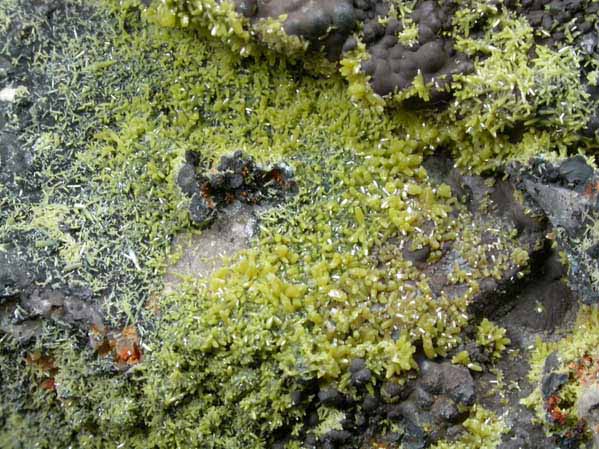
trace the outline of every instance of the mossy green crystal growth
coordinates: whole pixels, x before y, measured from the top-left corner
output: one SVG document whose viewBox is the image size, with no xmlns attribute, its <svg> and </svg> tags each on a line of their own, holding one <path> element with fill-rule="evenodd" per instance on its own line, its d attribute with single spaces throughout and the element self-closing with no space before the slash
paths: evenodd
<svg viewBox="0 0 599 449">
<path fill-rule="evenodd" d="M 261 448 L 269 447 L 279 432 L 290 436 L 288 447 L 297 447 L 306 409 L 292 403 L 290 394 L 310 381 L 356 396 L 347 367 L 353 358 L 363 358 L 374 375 L 370 385 L 388 379 L 401 384 L 416 366 L 413 355 L 419 349 L 428 357 L 444 356 L 459 344 L 462 329 L 468 322 L 466 307 L 478 289 L 478 280 L 526 263 L 510 229 L 492 229 L 493 249 L 482 243 L 467 209 L 456 201 L 447 185 L 432 183 L 421 163 L 437 147 L 449 146 L 461 162 L 480 170 L 500 163 L 528 148 L 526 154 L 554 149 L 551 131 L 533 129 L 516 145 L 487 129 L 471 139 L 465 125 L 474 115 L 458 119 L 454 108 L 437 116 L 406 111 L 390 113 L 355 105 L 342 77 L 315 78 L 288 65 L 283 58 L 262 57 L 229 2 L 165 2 L 150 14 L 162 27 L 139 20 L 140 4 L 127 0 L 93 18 L 100 31 L 69 36 L 68 55 L 74 62 L 65 73 L 60 54 L 45 53 L 37 69 L 61 84 L 68 125 L 49 126 L 36 154 L 49 179 L 42 186 L 46 199 L 38 204 L 11 204 L 1 231 L 3 238 L 19 232 L 40 234 L 56 252 L 57 272 L 73 273 L 62 282 L 91 285 L 114 324 L 139 323 L 145 360 L 125 373 L 115 373 L 111 361 L 97 356 L 70 330 L 48 322 L 31 350 L 51 355 L 57 368 L 55 392 L 38 388 L 43 375 L 14 355 L 23 348 L 6 336 L 1 342 L 2 397 L 0 446 L 6 447 Z M 286 161 L 294 170 L 301 191 L 295 198 L 261 216 L 261 233 L 252 248 L 239 254 L 209 279 L 190 281 L 161 301 L 161 317 L 152 317 L 143 307 L 152 295 L 160 295 L 169 242 L 177 231 L 190 228 L 186 201 L 174 182 L 186 151 L 198 153 L 208 168 L 221 156 L 240 149 L 264 164 Z M 401 245 L 430 248 L 429 262 L 440 259 L 444 243 L 452 243 L 459 255 L 447 283 L 463 287 L 460 295 L 433 294 L 428 274 L 404 258 Z M 460 447 L 493 447 L 502 423 L 481 408 L 474 408 Z M 484 344 L 499 352 L 506 341 L 499 330 L 483 325 Z M 56 155 L 70 147 L 77 161 L 55 173 Z M 457 100 L 455 108 L 471 109 L 487 92 L 483 89 Z M 90 181 L 91 189 L 72 193 L 57 181 L 61 179 Z M 58 223 L 73 220 L 86 225 L 72 242 Z M 339 425 L 339 415 L 323 408 L 320 433 Z M 498 248 L 515 257 L 490 263 L 488 253 Z M 188 29 L 194 23 L 228 44 Z M 504 25 L 518 31 L 522 24 L 506 17 Z M 109 297 L 102 297 L 109 282 L 115 283 Z M 76 59 L 82 47 L 91 59 Z M 474 109 L 484 123 L 493 119 Z M 464 85 L 487 81 L 463 78 Z M 258 58 L 240 59 L 243 50 Z M 488 74 L 500 63 L 490 60 Z M 121 277 L 103 276 L 113 272 L 126 273 Z"/>
<path fill-rule="evenodd" d="M 506 330 L 497 326 L 486 318 L 484 318 L 477 328 L 476 341 L 477 345 L 478 345 L 490 354 L 493 359 L 499 359 L 502 353 L 510 343 L 510 339 L 505 336 Z"/>
<path fill-rule="evenodd" d="M 507 158 L 517 157 L 523 160 L 550 149 L 560 151 L 562 155 L 572 147 L 597 148 L 597 138 L 582 138 L 579 134 L 597 106 L 589 97 L 581 76 L 581 66 L 592 67 L 598 63 L 584 54 L 579 54 L 567 39 L 560 48 L 552 49 L 536 43 L 534 31 L 525 18 L 499 4 L 494 6 L 482 0 L 457 1 L 458 7 L 449 36 L 455 41 L 455 48 L 471 58 L 474 64 L 473 72 L 455 75 L 447 85 L 447 90 L 455 93 L 455 99 L 444 112 L 418 113 L 417 124 L 425 120 L 439 131 L 436 144 L 451 147 L 460 165 L 479 171 L 495 167 Z M 208 0 L 163 0 L 153 2 L 147 14 L 154 22 L 197 27 L 201 32 L 220 37 L 232 50 L 245 56 L 261 54 L 268 58 L 293 58 L 302 54 L 308 68 L 321 65 L 312 62 L 320 57 L 315 54 L 304 54 L 305 46 L 287 43 L 299 38 L 285 35 L 282 29 L 269 33 L 266 42 L 262 42 L 256 27 L 234 10 L 233 2 Z M 417 76 L 410 87 L 383 98 L 373 92 L 366 75 L 360 70 L 361 62 L 369 59 L 358 28 L 355 34 L 358 43 L 356 49 L 344 54 L 338 69 L 347 80 L 350 94 L 361 106 L 382 110 L 383 105 L 394 107 L 414 98 L 428 101 L 430 86 L 426 86 L 421 76 Z M 413 2 L 392 2 L 388 16 L 378 19 L 383 23 L 391 18 L 400 20 L 406 29 L 410 29 Z M 419 131 L 407 126 L 406 134 L 413 136 Z M 472 28 L 482 28 L 484 32 L 473 33 Z"/>
</svg>

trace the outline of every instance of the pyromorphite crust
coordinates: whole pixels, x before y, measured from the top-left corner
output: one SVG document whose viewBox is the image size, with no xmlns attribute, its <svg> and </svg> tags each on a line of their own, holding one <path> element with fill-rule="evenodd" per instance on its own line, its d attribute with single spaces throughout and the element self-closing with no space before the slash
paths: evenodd
<svg viewBox="0 0 599 449">
<path fill-rule="evenodd" d="M 416 120 L 421 125 L 423 116 L 438 132 L 436 145 L 448 145 L 455 151 L 458 163 L 478 171 L 494 167 L 510 157 L 524 158 L 551 149 L 597 147 L 595 111 L 598 105 L 599 96 L 588 83 L 598 64 L 597 54 L 573 38 L 546 46 L 526 17 L 504 5 L 480 1 L 437 2 L 428 0 L 412 2 L 376 1 L 368 6 L 366 15 L 354 11 L 356 23 L 351 43 L 338 58 L 340 73 L 348 80 L 351 96 L 364 107 L 400 104 L 408 108 L 415 105 L 442 109 L 431 114 L 422 113 Z M 323 52 L 308 51 L 296 42 L 302 31 L 326 22 L 329 4 L 277 2 L 272 13 L 288 10 L 301 17 L 298 35 L 288 35 L 277 21 L 284 23 L 288 15 L 265 18 L 273 5 L 257 3 L 260 14 L 251 20 L 234 8 L 241 2 L 205 0 L 156 0 L 146 13 L 153 22 L 194 26 L 204 33 L 219 37 L 235 52 L 303 62 L 307 69 L 319 73 L 323 68 Z M 413 27 L 415 35 L 404 44 L 405 34 Z M 345 1 L 331 1 L 340 6 L 339 12 L 347 6 Z M 417 130 L 407 130 L 412 138 L 418 138 Z M 438 74 L 428 66 L 441 67 Z M 273 28 L 262 33 L 256 28 Z M 402 80 L 394 89 L 395 79 Z M 332 25 L 327 30 L 340 31 Z"/>
<path fill-rule="evenodd" d="M 305 423 L 313 396 L 295 401 L 294 393 L 327 386 L 355 399 L 362 393 L 350 382 L 350 362 L 361 358 L 372 374 L 365 387 L 371 393 L 384 381 L 400 386 L 415 367 L 414 353 L 418 350 L 430 358 L 444 356 L 460 342 L 460 333 L 469 320 L 465 310 L 483 278 L 496 277 L 526 262 L 520 240 L 499 223 L 489 231 L 489 243 L 483 243 L 471 213 L 453 197 L 447 185 L 433 185 L 422 166 L 423 159 L 442 144 L 451 148 L 461 162 L 479 169 L 498 164 L 527 147 L 527 153 L 554 148 L 551 137 L 563 131 L 528 129 L 519 144 L 501 136 L 499 106 L 508 111 L 514 89 L 489 83 L 484 73 L 497 77 L 504 43 L 513 52 L 527 36 L 523 22 L 503 16 L 497 50 L 491 47 L 474 81 L 480 90 L 466 91 L 449 111 L 435 115 L 405 111 L 390 113 L 354 106 L 341 77 L 315 78 L 287 66 L 283 58 L 272 64 L 261 59 L 240 61 L 238 52 L 252 44 L 228 3 L 200 2 L 193 20 L 233 45 L 235 52 L 191 31 L 163 28 L 139 21 L 137 2 L 119 2 L 117 20 L 95 16 L 102 39 L 75 37 L 69 57 L 87 50 L 99 60 L 67 72 L 68 112 L 89 111 L 98 129 L 88 133 L 89 143 L 64 133 L 63 141 L 78 148 L 78 163 L 65 169 L 61 177 L 91 180 L 92 190 L 78 193 L 100 211 L 121 204 L 113 221 L 106 220 L 92 227 L 97 233 L 77 235 L 82 247 L 119 250 L 102 270 L 124 270 L 145 289 L 139 297 L 129 287 L 116 283 L 126 295 L 106 298 L 105 311 L 113 321 L 149 320 L 139 324 L 144 359 L 125 375 L 113 373 L 110 361 L 99 357 L 69 333 L 49 323 L 35 348 L 53 358 L 52 391 L 36 387 L 49 375 L 18 365 L 15 341 L 2 342 L 3 401 L 10 406 L 1 408 L 0 446 L 18 446 L 263 448 L 282 438 L 290 448 L 299 446 L 306 429 L 325 435 L 324 422 L 338 427 L 339 413 L 312 427 Z M 211 163 L 240 149 L 266 165 L 284 160 L 294 168 L 300 194 L 262 217 L 260 239 L 205 282 L 190 282 L 160 303 L 160 319 L 141 314 L 141 303 L 161 290 L 154 285 L 163 273 L 164 250 L 176 229 L 189 227 L 186 199 L 175 183 L 185 152 L 192 151 Z M 50 200 L 31 208 L 26 202 L 9 210 L 3 237 L 23 230 L 14 224 L 41 214 L 39 207 L 64 212 L 56 203 L 64 202 L 71 211 L 82 203 L 49 183 L 42 188 Z M 489 447 L 488 434 L 498 435 L 502 424 L 477 407 L 464 425 L 463 447 Z M 404 250 L 431 249 L 425 263 L 448 261 L 446 286 L 456 287 L 451 295 L 431 289 L 431 273 L 403 258 Z M 507 342 L 501 332 L 487 323 L 480 326 L 494 335 L 481 342 L 498 354 Z M 79 282 L 94 282 L 99 267 L 85 258 L 76 272 Z M 45 52 L 40 72 L 58 78 L 59 56 Z M 188 20 L 163 6 L 158 23 L 185 26 Z M 54 223 L 31 221 L 28 229 L 62 239 Z M 58 268 L 71 261 L 70 241 L 58 242 L 64 248 L 55 258 Z M 537 79 L 525 64 L 516 66 L 526 74 L 524 81 Z M 119 232 L 127 237 L 126 246 L 113 246 Z M 99 220 L 81 213 L 80 221 L 91 226 Z M 564 95 L 578 99 L 576 81 Z M 495 102 L 490 110 L 481 99 L 488 95 Z M 59 144 L 43 147 L 52 156 Z M 387 421 L 381 431 L 394 428 Z M 51 132 L 64 132 L 54 124 Z M 42 169 L 52 166 L 45 158 Z"/>
</svg>

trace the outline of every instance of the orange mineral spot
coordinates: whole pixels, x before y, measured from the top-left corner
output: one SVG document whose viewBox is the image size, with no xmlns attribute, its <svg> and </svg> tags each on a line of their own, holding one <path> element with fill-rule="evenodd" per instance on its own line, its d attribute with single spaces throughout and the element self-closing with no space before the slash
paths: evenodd
<svg viewBox="0 0 599 449">
<path fill-rule="evenodd" d="M 38 352 L 29 353 L 25 358 L 25 363 L 30 366 L 34 366 L 42 379 L 39 385 L 41 388 L 49 391 L 54 391 L 56 387 L 54 377 L 58 371 L 53 358 Z"/>
<path fill-rule="evenodd" d="M 557 424 L 564 425 L 566 421 L 567 416 L 559 407 L 560 397 L 553 395 L 547 399 L 545 406 L 548 413 L 552 420 Z"/>
<path fill-rule="evenodd" d="M 116 364 L 120 369 L 124 369 L 130 366 L 141 362 L 143 356 L 140 344 L 140 339 L 135 326 L 127 326 L 121 330 L 100 328 L 93 325 L 89 332 L 90 342 L 90 346 L 95 350 L 97 354 L 103 357 L 112 355 Z"/>
<path fill-rule="evenodd" d="M 116 343 L 115 347 L 117 363 L 121 364 L 134 365 L 141 361 L 142 355 L 139 344 L 139 337 L 136 328 L 133 326 L 128 326 L 121 331 L 121 335 L 116 338 Z"/>
</svg>

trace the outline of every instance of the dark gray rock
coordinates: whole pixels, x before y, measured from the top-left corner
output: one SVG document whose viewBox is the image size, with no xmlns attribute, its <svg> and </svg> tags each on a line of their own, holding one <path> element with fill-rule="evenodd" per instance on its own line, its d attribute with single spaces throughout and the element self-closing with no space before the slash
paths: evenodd
<svg viewBox="0 0 599 449">
<path fill-rule="evenodd" d="M 552 372 L 552 373 L 545 375 L 542 380 L 541 387 L 541 391 L 544 399 L 546 400 L 550 397 L 558 393 L 562 386 L 568 382 L 569 378 L 568 374 L 564 373 L 558 373 Z"/>
<path fill-rule="evenodd" d="M 367 419 L 365 415 L 358 413 L 357 413 L 354 418 L 355 426 L 359 429 L 360 429 L 364 428 L 367 424 Z"/>
<path fill-rule="evenodd" d="M 599 388 L 595 382 L 595 384 L 591 383 L 583 389 L 578 401 L 578 416 L 587 422 L 588 426 L 591 430 L 595 447 L 599 446 L 599 421 Z"/>
<path fill-rule="evenodd" d="M 19 142 L 17 136 L 11 133 L 4 132 L 0 131 L 0 141 L 3 143 L 0 146 L 0 182 L 11 184 L 15 182 L 15 178 L 26 176 L 31 171 L 33 164 L 33 154 L 24 146 Z"/>
<path fill-rule="evenodd" d="M 504 436 L 500 445 L 500 449 L 531 449 L 538 446 L 533 446 L 529 435 L 521 429 L 517 429 L 517 431 L 511 433 Z"/>
<path fill-rule="evenodd" d="M 395 403 L 399 401 L 406 392 L 406 386 L 402 385 L 392 382 L 384 382 L 381 388 L 381 398 L 387 403 Z"/>
<path fill-rule="evenodd" d="M 557 351 L 553 351 L 545 360 L 543 370 L 543 374 L 548 374 L 559 369 L 561 364 L 558 353 Z"/>
<path fill-rule="evenodd" d="M 391 404 L 391 405 L 387 407 L 386 418 L 389 420 L 394 421 L 398 421 L 402 420 L 404 416 L 404 412 L 402 406 L 404 404 Z"/>
<path fill-rule="evenodd" d="M 351 433 L 345 430 L 331 430 L 325 434 L 322 438 L 324 441 L 332 443 L 335 446 L 343 443 L 347 441 L 352 437 Z"/>
<path fill-rule="evenodd" d="M 317 437 L 314 434 L 311 433 L 307 434 L 304 440 L 304 446 L 309 449 L 312 448 L 316 448 L 318 441 Z"/>
<path fill-rule="evenodd" d="M 336 406 L 338 407 L 343 405 L 345 401 L 343 394 L 337 390 L 333 388 L 327 388 L 321 389 L 318 393 L 318 399 L 323 405 Z"/>
<path fill-rule="evenodd" d="M 404 435 L 402 439 L 402 448 L 407 449 L 424 449 L 428 444 L 428 438 L 426 433 L 419 427 L 415 425 L 408 421 L 406 426 L 406 430 Z"/>
<path fill-rule="evenodd" d="M 405 421 L 412 424 L 412 427 L 416 427 L 425 432 L 424 429 L 431 428 L 434 421 L 432 415 L 426 410 L 422 409 L 415 401 L 408 399 L 399 404 L 398 410 Z"/>
<path fill-rule="evenodd" d="M 0 303 L 3 297 L 12 297 L 22 292 L 29 284 L 33 277 L 30 266 L 23 258 L 18 255 L 16 250 L 10 250 L 6 251 L 0 251 Z"/>
<path fill-rule="evenodd" d="M 13 66 L 10 60 L 4 56 L 0 56 L 0 80 L 1 80 L 7 77 L 13 69 Z"/>
<path fill-rule="evenodd" d="M 102 314 L 91 298 L 91 291 L 82 292 L 78 292 L 74 294 L 46 289 L 37 289 L 22 299 L 20 304 L 23 309 L 26 310 L 30 318 L 39 318 L 37 317 L 59 319 L 64 322 L 73 323 L 80 323 L 88 325 L 94 324 L 98 325 L 102 323 Z"/>
<path fill-rule="evenodd" d="M 445 435 L 445 439 L 448 441 L 453 442 L 451 441 L 456 441 L 464 434 L 466 430 L 465 429 L 462 425 L 454 425 L 450 427 L 446 431 Z"/>
<path fill-rule="evenodd" d="M 579 155 L 577 155 L 561 163 L 559 167 L 559 173 L 568 186 L 577 187 L 586 183 L 593 174 L 593 169 L 588 165 L 583 157 Z"/>
<path fill-rule="evenodd" d="M 190 163 L 185 163 L 180 169 L 177 178 L 177 184 L 183 193 L 189 196 L 191 196 L 199 191 L 199 187 L 194 167 Z"/>
<path fill-rule="evenodd" d="M 367 395 L 364 399 L 362 403 L 362 408 L 365 412 L 370 414 L 371 413 L 375 412 L 381 403 L 381 401 L 375 397 L 371 395 Z"/>
<path fill-rule="evenodd" d="M 432 405 L 431 409 L 431 413 L 433 417 L 436 421 L 441 422 L 456 423 L 459 419 L 461 415 L 455 403 L 450 398 L 443 396 L 439 396 Z"/>
<path fill-rule="evenodd" d="M 55 290 L 48 288 L 33 288 L 29 286 L 11 299 L 0 301 L 0 331 L 11 335 L 21 343 L 27 343 L 42 332 L 45 321 L 51 321 L 74 326 L 78 328 L 87 330 L 92 326 L 103 327 L 103 315 L 93 298 L 91 290 L 79 288 L 65 288 L 61 290 Z"/>
<path fill-rule="evenodd" d="M 421 409 L 429 410 L 433 404 L 434 400 L 433 396 L 420 386 L 417 386 L 411 394 L 410 393 L 409 399 L 415 402 L 416 405 Z"/>
<path fill-rule="evenodd" d="M 190 213 L 190 217 L 193 222 L 201 226 L 206 226 L 211 224 L 216 217 L 216 211 L 209 206 L 207 202 L 200 193 L 193 194 L 189 208 Z"/>
<path fill-rule="evenodd" d="M 442 387 L 442 373 L 437 363 L 428 360 L 424 360 L 420 365 L 421 373 L 421 377 L 419 381 L 420 385 L 427 391 L 432 394 L 440 394 Z"/>
<path fill-rule="evenodd" d="M 351 373 L 355 373 L 365 368 L 366 368 L 366 361 L 361 358 L 357 358 L 352 360 L 350 364 L 349 369 Z"/>
<path fill-rule="evenodd" d="M 475 386 L 474 381 L 468 369 L 462 366 L 457 366 L 448 362 L 444 362 L 438 366 L 441 371 L 442 385 L 442 392 L 458 404 L 467 405 L 472 405 L 476 399 Z"/>
<path fill-rule="evenodd" d="M 557 235 L 559 248 L 567 254 L 569 262 L 568 277 L 570 287 L 583 303 L 591 304 L 599 301 L 599 288 L 593 280 L 595 274 L 599 268 L 595 247 L 599 241 L 599 236 L 595 235 L 591 226 L 599 217 L 599 177 L 582 157 L 576 156 L 556 164 L 539 158 L 531 161 L 530 165 L 513 164 L 509 169 L 513 184 L 524 193 L 528 208 L 538 210 L 540 214 L 545 214 L 553 228 L 559 231 Z"/>
<path fill-rule="evenodd" d="M 589 207 L 590 203 L 587 198 L 582 197 L 578 192 L 556 185 L 549 185 L 531 180 L 525 180 L 525 187 L 526 190 L 546 214 L 554 227 L 560 227 L 573 234 L 578 232 L 582 224 L 582 216 Z"/>
<path fill-rule="evenodd" d="M 372 376 L 371 372 L 368 368 L 364 368 L 356 372 L 352 373 L 352 383 L 357 386 L 365 385 L 366 384 L 371 380 Z"/>
<path fill-rule="evenodd" d="M 302 400 L 302 396 L 303 396 L 301 391 L 295 390 L 290 393 L 290 395 L 292 402 L 293 406 L 297 406 L 301 405 Z"/>
<path fill-rule="evenodd" d="M 407 243 L 404 247 L 402 256 L 403 255 L 404 259 L 409 261 L 413 263 L 418 267 L 425 263 L 429 255 L 430 255 L 431 249 L 429 245 L 425 245 L 421 248 L 413 250 L 410 250 L 410 243 Z"/>
</svg>

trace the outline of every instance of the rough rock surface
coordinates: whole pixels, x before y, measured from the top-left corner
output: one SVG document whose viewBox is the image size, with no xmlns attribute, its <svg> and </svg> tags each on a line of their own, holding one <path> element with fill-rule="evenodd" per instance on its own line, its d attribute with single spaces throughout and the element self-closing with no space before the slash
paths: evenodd
<svg viewBox="0 0 599 449">
<path fill-rule="evenodd" d="M 26 291 L 4 302 L 0 301 L 0 331 L 11 335 L 22 343 L 26 343 L 41 333 L 44 322 L 50 320 L 84 329 L 89 329 L 91 325 L 102 326 L 103 316 L 98 306 L 91 299 L 93 294 L 89 291 L 77 289 L 56 291 L 49 289 L 35 289 L 29 286 Z"/>
<path fill-rule="evenodd" d="M 518 266 L 502 272 L 500 276 L 491 276 L 480 283 L 480 290 L 471 303 L 470 313 L 478 318 L 489 317 L 507 329 L 514 348 L 496 364 L 475 344 L 474 328 L 465 329 L 465 342 L 453 350 L 450 356 L 467 350 L 472 361 L 488 368 L 495 366 L 499 371 L 478 373 L 442 360 L 431 361 L 420 355 L 419 369 L 407 384 L 382 382 L 374 395 L 365 394 L 359 403 L 333 389 L 314 390 L 313 384 L 296 394 L 296 403 L 306 405 L 313 398 L 308 408 L 333 407 L 344 414 L 343 430 L 317 435 L 309 427 L 317 429 L 319 422 L 316 412 L 306 427 L 305 445 L 311 448 L 342 448 L 359 447 L 367 442 L 413 448 L 424 448 L 439 440 L 453 440 L 463 433 L 464 407 L 477 403 L 506 416 L 507 431 L 498 446 L 502 449 L 534 449 L 550 445 L 561 448 L 578 447 L 580 435 L 548 437 L 540 424 L 534 424 L 534 413 L 520 403 L 538 386 L 525 381 L 529 368 L 525 353 L 537 337 L 551 335 L 559 329 L 570 326 L 576 314 L 577 306 L 574 294 L 561 280 L 567 271 L 561 264 L 556 252 L 547 245 L 546 237 L 553 224 L 543 211 L 528 211 L 528 205 L 520 202 L 518 193 L 519 183 L 510 178 L 490 184 L 481 177 L 462 174 L 443 153 L 428 158 L 424 164 L 433 180 L 449 184 L 453 192 L 473 213 L 473 224 L 479 230 L 503 226 L 517 231 L 517 240 L 527 249 L 530 260 L 528 271 L 524 274 Z M 450 244 L 443 250 L 443 255 L 433 263 L 426 262 L 431 249 L 409 250 L 405 244 L 403 255 L 436 280 L 431 285 L 434 294 L 461 295 L 466 286 L 450 282 L 447 275 L 459 255 Z M 373 376 L 363 360 L 357 359 L 350 363 L 351 382 L 360 392 Z M 564 376 L 547 371 L 543 381 L 544 389 L 557 391 L 565 382 Z M 376 433 L 384 419 L 398 423 L 403 433 Z M 579 176 L 567 167 L 577 164 L 570 159 L 564 162 L 562 171 L 571 180 Z M 507 255 L 498 250 L 488 255 L 498 259 Z M 465 270 L 474 269 L 461 260 Z M 501 387 L 502 382 L 510 384 L 509 388 Z M 487 244 L 494 245 L 489 235 Z"/>
<path fill-rule="evenodd" d="M 311 402 L 308 408 L 316 409 L 320 406 L 338 409 L 345 417 L 342 422 L 342 429 L 329 431 L 322 435 L 317 434 L 319 419 L 315 412 L 308 420 L 305 441 L 306 448 L 350 448 L 373 443 L 397 445 L 408 448 L 424 448 L 436 441 L 454 436 L 463 431 L 460 425 L 468 415 L 463 412 L 464 407 L 471 406 L 476 398 L 475 383 L 468 369 L 445 362 L 433 362 L 423 358 L 420 363 L 420 373 L 417 378 L 406 384 L 387 382 L 379 384 L 374 395 L 366 394 L 366 387 L 357 379 L 369 377 L 364 360 L 355 358 L 350 365 L 352 380 L 364 397 L 361 401 L 355 401 L 334 389 L 326 388 L 313 392 L 314 385 L 308 385 L 305 391 L 296 393 L 296 404 Z M 383 421 L 390 421 L 405 429 L 403 433 L 390 432 L 382 436 L 375 431 Z M 281 448 L 284 440 L 279 443 Z"/>
<path fill-rule="evenodd" d="M 198 235 L 183 234 L 176 237 L 173 242 L 173 248 L 181 254 L 176 263 L 168 267 L 165 279 L 165 292 L 173 292 L 180 283 L 180 278 L 190 276 L 205 279 L 223 264 L 224 258 L 233 256 L 239 251 L 248 247 L 251 239 L 257 233 L 258 214 L 263 207 L 251 206 L 240 202 L 236 202 L 220 211 L 219 216 L 211 226 Z"/>
<path fill-rule="evenodd" d="M 440 440 L 454 441 L 464 433 L 468 407 L 480 404 L 504 417 L 508 431 L 502 438 L 501 449 L 574 448 L 584 443 L 577 432 L 548 438 L 541 426 L 532 422 L 533 413 L 519 403 L 538 385 L 546 402 L 564 392 L 568 379 L 553 356 L 547 358 L 539 385 L 528 384 L 527 352 L 537 337 L 557 338 L 559 329 L 569 326 L 578 306 L 576 295 L 562 280 L 568 273 L 571 285 L 582 298 L 593 302 L 597 296 L 594 290 L 598 240 L 592 221 L 596 218 L 597 174 L 579 157 L 557 163 L 540 160 L 514 167 L 494 180 L 460 172 L 449 157 L 435 155 L 423 164 L 436 184 L 448 184 L 454 197 L 471 215 L 472 233 L 481 238 L 478 247 L 488 258 L 485 264 L 491 272 L 496 260 L 512 260 L 515 255 L 501 247 L 490 229 L 512 230 L 520 261 L 484 276 L 470 306 L 471 324 L 463 331 L 463 342 L 446 356 L 427 361 L 420 346 L 416 355 L 418 365 L 401 379 L 382 381 L 363 359 L 353 359 L 343 374 L 355 396 L 348 395 L 321 381 L 308 381 L 290 395 L 294 405 L 302 408 L 300 436 L 306 447 L 330 448 L 385 447 L 422 448 Z M 418 1 L 412 18 L 418 27 L 418 42 L 405 48 L 397 39 L 399 24 L 390 20 L 383 26 L 377 19 L 388 13 L 384 2 L 355 1 L 309 2 L 237 2 L 239 11 L 248 17 L 263 18 L 287 13 L 286 30 L 306 38 L 313 47 L 333 58 L 352 48 L 352 32 L 363 27 L 373 65 L 373 87 L 381 94 L 408 87 L 413 80 L 399 61 L 425 74 L 425 80 L 439 79 L 441 93 L 442 76 L 467 70 L 468 61 L 458 59 L 445 35 L 453 12 L 447 3 Z M 202 277 L 220 264 L 211 254 L 204 258 L 203 251 L 229 256 L 246 245 L 255 228 L 254 203 L 278 201 L 295 188 L 286 167 L 262 169 L 242 154 L 234 153 L 212 171 L 191 153 L 178 173 L 177 184 L 190 201 L 192 219 L 201 226 L 211 226 L 193 241 L 195 253 L 183 255 L 181 271 Z M 52 285 L 51 275 L 44 273 L 25 250 L 36 243 L 21 237 L 20 241 L 2 240 L 0 248 L 0 334 L 14 337 L 22 348 L 30 348 L 43 327 L 52 323 L 77 332 L 103 326 L 99 304 L 110 291 Z M 428 246 L 412 248 L 409 241 L 397 239 L 390 243 L 404 259 L 420 269 L 431 282 L 428 286 L 409 286 L 431 290 L 433 298 L 462 298 L 468 282 L 449 279 L 449 274 L 456 265 L 465 277 L 478 266 L 461 258 L 458 243 L 469 236 L 462 234 L 434 249 Z M 45 107 L 24 100 L 0 104 L 0 182 L 22 201 L 35 199 L 35 191 L 29 197 L 23 181 L 36 171 L 29 149 L 3 121 L 10 115 L 28 116 Z M 506 329 L 513 346 L 498 362 L 475 344 L 476 322 L 486 316 Z M 125 352 L 124 362 L 141 359 L 140 336 L 130 329 L 121 331 L 105 330 L 79 346 L 90 345 L 99 353 L 113 343 L 117 352 Z M 586 388 L 578 405 L 580 416 L 596 427 L 599 396 L 592 385 Z M 471 361 L 485 368 L 483 374 L 451 363 L 452 356 L 467 350 Z M 4 84 L 18 63 L 17 53 L 9 58 L 0 55 L 0 80 Z M 132 403 L 118 402 L 122 393 L 114 387 L 121 377 L 111 377 L 110 392 L 116 392 L 114 412 L 128 411 Z M 59 409 L 66 412 L 79 399 L 60 388 Z M 185 366 L 170 373 L 175 380 L 198 375 L 199 368 Z M 561 264 L 557 250 L 550 246 L 554 238 L 570 258 L 570 272 Z M 320 425 L 327 421 L 324 410 L 339 418 L 332 429 L 321 431 Z M 50 17 L 58 2 L 46 2 L 42 12 Z M 123 253 L 135 270 L 140 261 L 128 251 Z M 560 2 L 556 7 L 577 12 L 573 2 Z M 35 353 L 24 360 L 42 364 L 45 357 Z M 90 389 L 102 378 L 99 370 L 92 373 Z M 56 249 L 40 254 L 50 261 L 56 260 Z M 583 42 L 595 52 L 596 46 L 586 32 Z M 23 361 L 22 352 L 15 352 L 16 366 Z M 425 223 L 420 232 L 432 232 L 432 227 Z M 52 395 L 56 395 L 55 385 L 45 384 Z M 552 10 L 542 3 L 544 18 Z M 283 431 L 277 447 L 285 445 Z M 187 397 L 176 406 L 186 407 Z M 35 388 L 34 384 L 23 383 L 25 388 Z M 523 3 L 531 12 L 533 3 Z M 392 52 L 402 55 L 393 60 Z M 558 413 L 547 418 L 559 419 Z"/>
<path fill-rule="evenodd" d="M 553 227 L 558 233 L 558 241 L 561 247 L 567 253 L 570 264 L 568 275 L 571 286 L 584 303 L 596 303 L 599 299 L 596 280 L 598 275 L 597 231 L 595 224 L 599 212 L 597 205 L 599 178 L 580 155 L 556 164 L 539 159 L 534 161 L 530 169 L 517 166 L 513 168 L 515 182 L 531 201 L 531 205 L 546 214 Z"/>
</svg>

